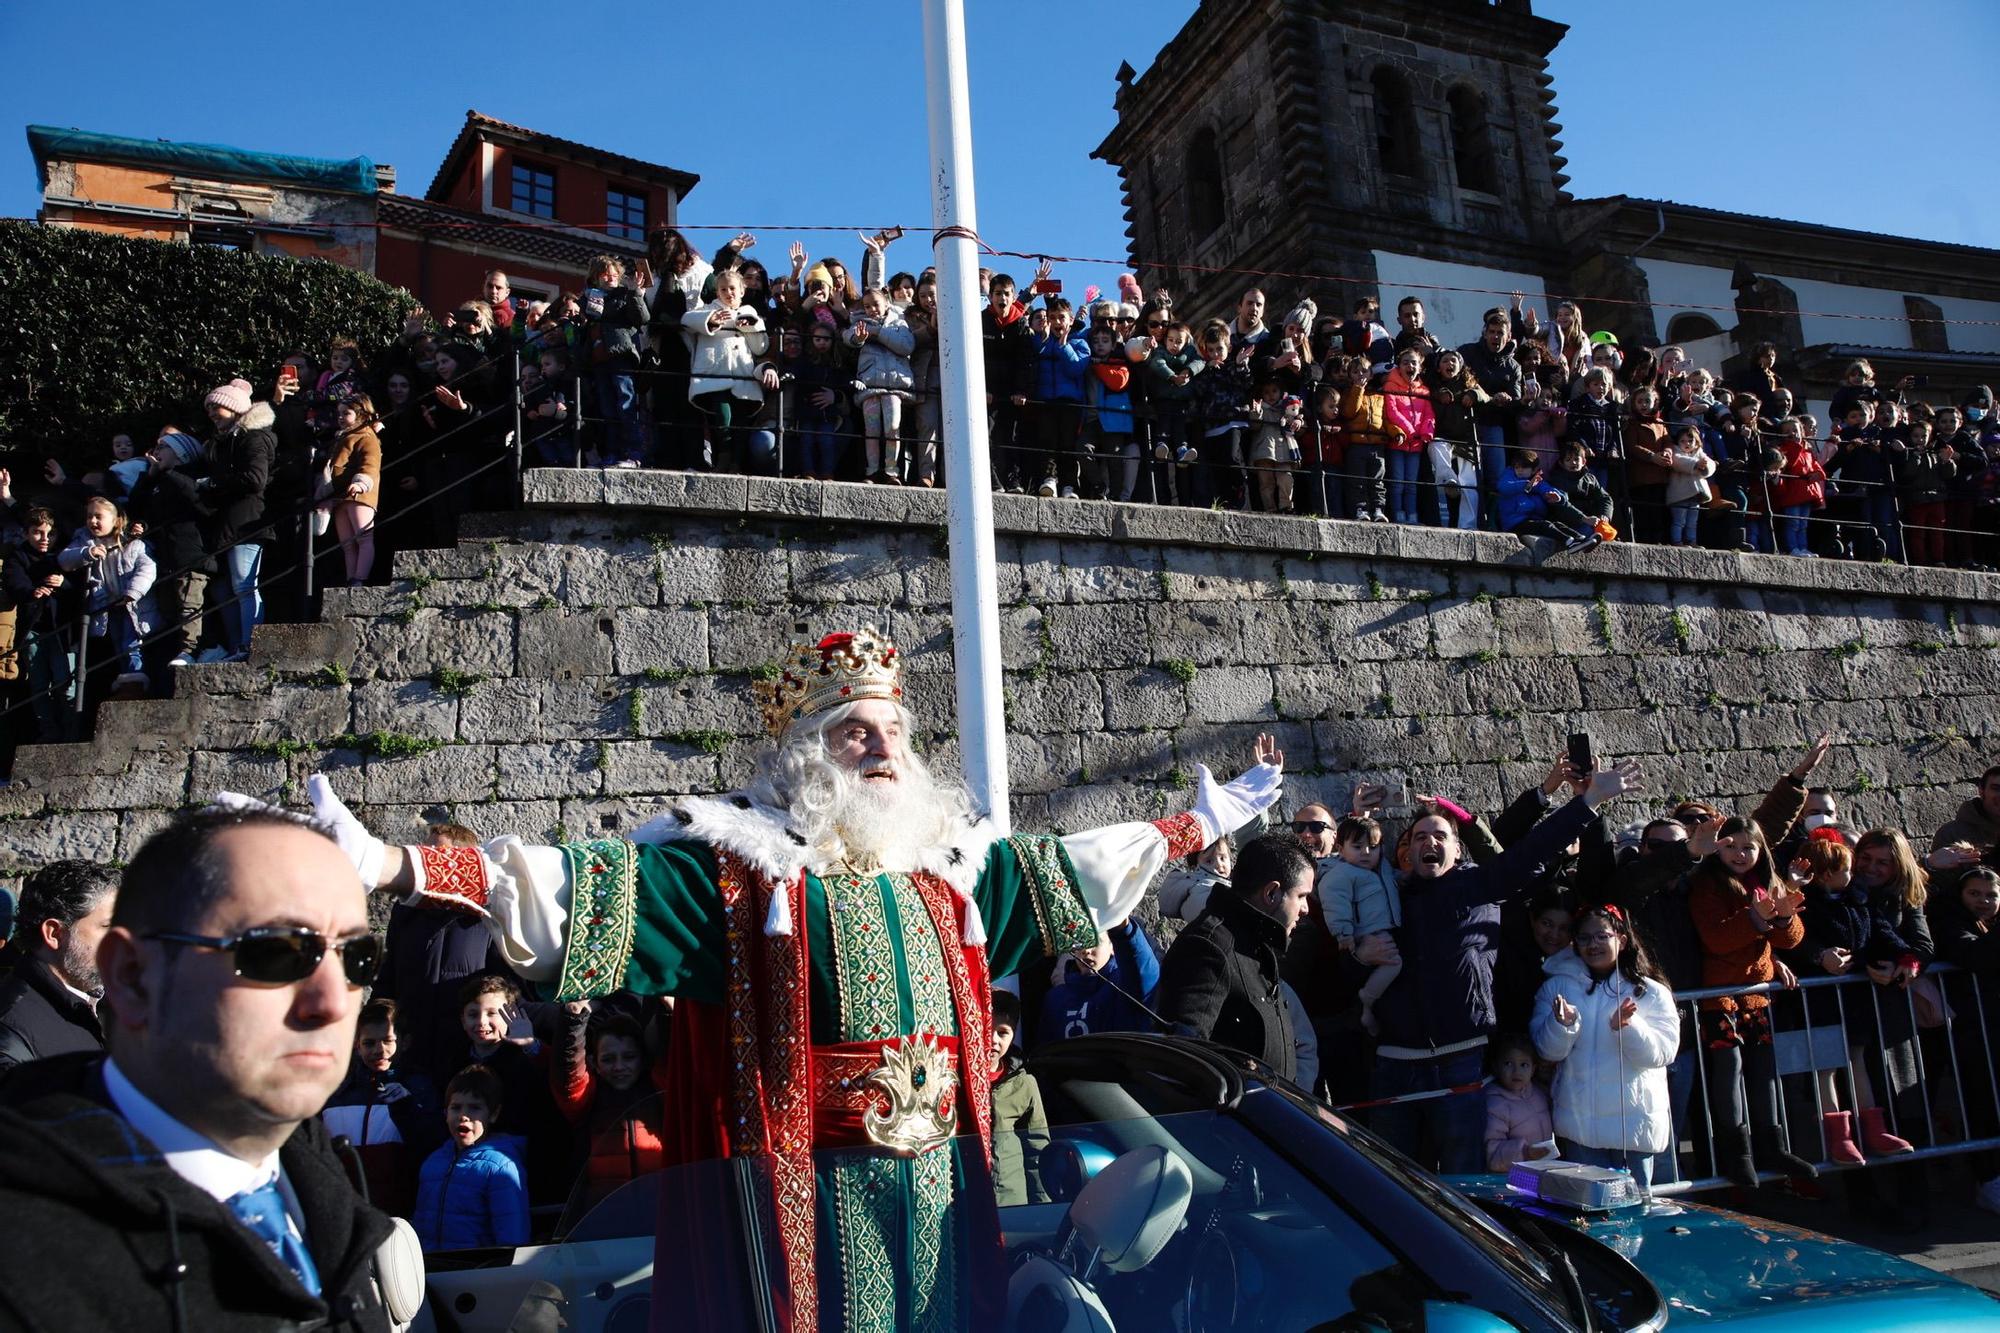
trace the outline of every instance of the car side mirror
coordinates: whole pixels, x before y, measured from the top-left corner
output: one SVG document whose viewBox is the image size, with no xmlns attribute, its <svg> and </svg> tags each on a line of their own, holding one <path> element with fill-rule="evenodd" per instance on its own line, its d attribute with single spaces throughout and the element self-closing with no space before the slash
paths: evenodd
<svg viewBox="0 0 2000 1333">
<path fill-rule="evenodd" d="M 1116 1158 L 1117 1154 L 1101 1145 L 1085 1139 L 1056 1139 L 1042 1153 L 1040 1173 L 1042 1182 L 1052 1201 L 1063 1202 L 1073 1201 L 1085 1185 Z"/>
<path fill-rule="evenodd" d="M 1514 1333 L 1515 1325 L 1491 1312 L 1470 1305 L 1441 1301 L 1425 1301 L 1423 1307 L 1424 1317 L 1422 1327 L 1429 1333 Z"/>
</svg>

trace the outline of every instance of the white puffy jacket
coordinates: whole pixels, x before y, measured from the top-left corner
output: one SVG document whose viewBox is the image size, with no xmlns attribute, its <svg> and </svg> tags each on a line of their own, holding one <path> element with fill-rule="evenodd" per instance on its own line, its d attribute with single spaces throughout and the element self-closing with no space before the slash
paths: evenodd
<svg viewBox="0 0 2000 1333">
<path fill-rule="evenodd" d="M 1663 980 L 1647 980 L 1638 995 L 1617 971 L 1594 987 L 1587 967 L 1572 949 L 1547 958 L 1544 967 L 1548 977 L 1536 995 L 1531 1023 L 1532 1037 L 1542 1059 L 1559 1061 L 1551 1096 L 1556 1134 L 1589 1147 L 1658 1153 L 1669 1147 L 1673 1139 L 1665 1069 L 1679 1052 L 1680 1024 L 1671 991 Z M 1636 999 L 1637 1011 L 1626 1027 L 1614 1033 L 1609 1020 L 1627 997 Z M 1555 1022 L 1552 1003 L 1559 993 L 1576 1011 L 1576 1025 L 1567 1027 Z"/>
<path fill-rule="evenodd" d="M 759 313 L 750 305 L 728 309 L 733 321 L 714 333 L 707 330 L 709 317 L 722 307 L 719 302 L 709 302 L 691 309 L 682 319 L 683 328 L 695 336 L 689 392 L 690 399 L 724 390 L 737 399 L 762 403 L 764 393 L 757 372 L 757 358 L 767 350 L 768 338 Z M 753 321 L 751 329 L 741 329 L 733 322 L 736 317 L 746 317 Z"/>
</svg>

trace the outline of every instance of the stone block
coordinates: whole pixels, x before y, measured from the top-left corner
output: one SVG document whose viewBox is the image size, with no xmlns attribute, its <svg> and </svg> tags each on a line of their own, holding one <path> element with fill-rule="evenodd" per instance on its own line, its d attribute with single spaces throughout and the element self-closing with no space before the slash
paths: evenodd
<svg viewBox="0 0 2000 1333">
<path fill-rule="evenodd" d="M 496 774 L 494 748 L 482 745 L 451 745 L 419 755 L 396 758 L 370 758 L 364 763 L 363 798 L 369 804 L 421 804 L 433 802 L 492 799 Z"/>
<path fill-rule="evenodd" d="M 1428 612 L 1434 650 L 1437 656 L 1448 661 L 1482 653 L 1497 653 L 1500 649 L 1500 626 L 1491 606 L 1473 601 L 1438 601 L 1429 605 Z"/>
<path fill-rule="evenodd" d="M 119 815 L 116 859 L 120 862 L 130 862 L 149 839 L 174 821 L 179 813 L 177 809 L 128 809 Z M 4 845 L 4 836 L 0 836 L 0 845 Z"/>
<path fill-rule="evenodd" d="M 948 611 L 914 611 L 897 610 L 892 612 L 886 630 L 899 648 L 905 672 L 914 674 L 949 673 L 954 670 L 954 639 L 953 620 Z"/>
<path fill-rule="evenodd" d="M 637 675 L 649 669 L 657 671 L 704 670 L 709 667 L 709 618 L 707 612 L 683 609 L 633 608 L 622 609 L 613 616 L 613 670 L 622 675 Z"/>
<path fill-rule="evenodd" d="M 793 637 L 795 623 L 807 623 L 810 633 L 828 633 L 836 623 L 854 628 L 870 625 L 879 627 L 890 622 L 887 610 L 879 607 L 842 606 L 837 613 L 817 615 L 801 610 L 790 615 L 762 607 L 737 608 L 711 605 L 709 609 L 709 658 L 714 669 L 726 671 L 753 671 L 782 660 Z"/>
<path fill-rule="evenodd" d="M 542 682 L 508 678 L 483 681 L 473 686 L 458 702 L 458 738 L 465 741 L 515 741 L 540 735 L 543 692 Z"/>
<path fill-rule="evenodd" d="M 1308 601 L 1354 601 L 1367 599 L 1369 591 L 1361 570 L 1354 562 L 1331 557 L 1281 556 L 1276 562 L 1279 579 L 1296 599 Z"/>
<path fill-rule="evenodd" d="M 718 758 L 681 743 L 665 741 L 610 742 L 603 777 L 606 796 L 707 793 L 719 789 Z"/>
<path fill-rule="evenodd" d="M 1069 583 L 1064 568 L 1062 542 L 1056 538 L 1036 536 L 1011 541 L 995 553 L 999 563 L 1018 571 L 1020 580 L 1020 598 L 1044 607 L 1069 601 Z"/>
<path fill-rule="evenodd" d="M 558 801 L 549 799 L 535 800 L 510 800 L 449 803 L 447 807 L 453 821 L 466 825 L 483 839 L 511 834 L 531 843 L 551 843 L 560 841 L 557 836 L 561 822 L 561 807 Z"/>
<path fill-rule="evenodd" d="M 1080 739 L 1073 735 L 1030 735 L 1011 731 L 1007 737 L 1009 786 L 1012 791 L 1028 793 L 1050 793 L 1077 782 L 1081 761 Z"/>
<path fill-rule="evenodd" d="M 492 552 L 477 545 L 445 548 L 396 551 L 394 558 L 393 573 L 398 580 L 470 580 L 485 579 L 491 575 L 494 562 Z"/>
<path fill-rule="evenodd" d="M 1592 710 L 1639 707 L 1652 701 L 1638 685 L 1633 660 L 1620 657 L 1580 658 L 1574 663 L 1581 690 L 1582 706 Z"/>
<path fill-rule="evenodd" d="M 700 675 L 672 683 L 635 685 L 630 692 L 643 701 L 641 733 L 649 737 L 698 732 L 718 732 L 730 735 L 748 735 L 762 731 L 761 716 L 749 675 Z"/>
<path fill-rule="evenodd" d="M 1469 676 L 1460 664 L 1423 659 L 1341 664 L 1354 671 L 1375 671 L 1380 679 L 1376 691 L 1367 692 L 1365 674 L 1356 678 L 1358 687 L 1353 697 L 1331 709 L 1334 714 L 1357 714 L 1377 704 L 1378 700 L 1390 700 L 1382 708 L 1392 714 L 1453 714 L 1487 710 L 1484 688 L 1478 691 L 1480 699 L 1476 708 L 1467 700 Z"/>
<path fill-rule="evenodd" d="M 196 728 L 195 696 L 185 694 L 172 699 L 121 700 L 107 703 L 100 707 L 93 744 L 95 749 L 104 754 L 117 754 L 146 749 L 185 749 L 205 741 Z"/>
<path fill-rule="evenodd" d="M 1050 831 L 1067 834 L 1155 816 L 1156 800 L 1154 791 L 1127 783 L 1099 782 L 1066 788 L 1048 794 L 1048 818 Z"/>
<path fill-rule="evenodd" d="M 1199 724 L 1276 720 L 1278 714 L 1274 705 L 1272 672 L 1266 667 L 1218 666 L 1199 670 L 1187 687 L 1191 723 Z"/>
<path fill-rule="evenodd" d="M 1591 703 L 1582 679 L 1584 667 L 1595 658 L 1574 663 L 1553 659 L 1501 659 L 1487 663 L 1471 662 L 1445 668 L 1454 706 L 1443 711 L 1478 714 L 1518 710 L 1531 714 L 1562 712 L 1590 706 L 1631 706 Z M 1421 670 L 1421 664 L 1388 663 L 1384 667 L 1385 688 L 1395 690 L 1402 700 L 1412 670 Z M 1410 692 L 1413 700 L 1422 692 Z"/>
<path fill-rule="evenodd" d="M 1423 603 L 1384 600 L 1343 604 L 1321 604 L 1318 609 L 1328 615 L 1326 623 L 1332 635 L 1330 642 L 1342 645 L 1341 657 L 1370 661 L 1397 661 L 1431 656 L 1430 619 Z"/>
<path fill-rule="evenodd" d="M 1793 705 L 1769 703 L 1757 706 L 1733 709 L 1736 747 L 1744 749 L 1779 750 L 1787 754 L 1803 751 L 1810 741 L 1801 727 L 1798 707 Z"/>
<path fill-rule="evenodd" d="M 365 632 L 361 660 L 373 665 L 373 674 L 388 678 L 406 679 L 429 676 L 442 667 L 489 677 L 516 675 L 516 615 L 511 611 L 424 610 L 418 611 L 407 625 L 395 620 L 370 622 Z"/>
<path fill-rule="evenodd" d="M 1677 658 L 1638 657 L 1631 659 L 1640 698 L 1649 705 L 1671 707 L 1705 702 L 1712 692 L 1729 702 L 1762 701 L 1762 686 L 1751 664 L 1759 660 L 1752 658 L 1704 659 L 1707 670 L 1689 670 L 1685 661 Z"/>
<path fill-rule="evenodd" d="M 561 680 L 607 675 L 612 671 L 612 635 L 616 617 L 608 613 L 560 610 L 526 610 L 519 615 L 517 673 L 523 677 Z"/>
<path fill-rule="evenodd" d="M 1413 719 L 1360 717 L 1352 719 L 1333 719 L 1312 723 L 1311 728 L 1320 768 L 1350 769 L 1405 765 L 1416 760 L 1417 754 L 1434 749 Z"/>
<path fill-rule="evenodd" d="M 1079 603 L 1108 602 L 1132 603 L 1162 599 L 1161 581 L 1162 565 L 1158 550 L 1091 540 L 1070 540 L 1059 543 L 1066 597 L 1062 600 Z"/>
<path fill-rule="evenodd" d="M 447 740 L 458 739 L 459 698 L 427 681 L 378 680 L 362 682 L 354 687 L 351 696 L 351 720 L 347 725 L 319 731 L 315 738 L 330 737 L 344 731 L 363 733 L 382 731 Z"/>
<path fill-rule="evenodd" d="M 1606 604 L 1611 612 L 1613 638 L 1619 652 L 1630 654 L 1675 654 L 1681 650 L 1680 631 L 1674 616 L 1674 607 L 1664 600 L 1654 600 L 1633 596 L 1641 590 L 1637 584 L 1614 588 L 1615 595 L 1607 598 Z"/>
<path fill-rule="evenodd" d="M 1057 606 L 1046 608 L 1045 615 L 1055 666 L 1065 669 L 1092 669 L 1142 666 L 1153 660 L 1147 639 L 1148 611 L 1157 608 L 1121 605 L 1093 604 L 1080 606 Z"/>
<path fill-rule="evenodd" d="M 1100 783 L 1108 780 L 1157 782 L 1164 779 L 1177 765 L 1172 735 L 1164 731 L 1135 731 L 1129 732 L 1085 734 L 1082 738 L 1082 766 L 1090 781 Z"/>
<path fill-rule="evenodd" d="M 605 482 L 610 473 L 598 469 L 534 468 L 524 472 L 521 484 L 524 505 L 532 507 L 561 507 L 594 508 L 604 503 L 606 492 Z"/>
<path fill-rule="evenodd" d="M 1272 669 L 1272 698 L 1278 716 L 1307 720 L 1330 717 L 1366 708 L 1382 695 L 1388 664 L 1356 663 L 1330 661 L 1322 665 L 1281 665 Z M 1436 664 L 1407 664 L 1417 666 Z"/>
<path fill-rule="evenodd" d="M 1614 651 L 1607 639 L 1604 619 L 1595 602 L 1567 599 L 1551 599 L 1542 602 L 1548 616 L 1553 647 L 1556 654 L 1569 657 L 1601 656 Z"/>
<path fill-rule="evenodd" d="M 561 822 L 570 840 L 579 841 L 622 837 L 670 810 L 673 797 L 661 795 L 622 798 L 582 799 L 568 800 L 561 803 Z M 702 793 L 672 793 L 676 796 Z"/>
<path fill-rule="evenodd" d="M 604 503 L 614 507 L 653 508 L 738 515 L 747 511 L 747 478 L 735 474 L 666 472 L 635 469 L 604 471 Z"/>
<path fill-rule="evenodd" d="M 1113 730 L 1172 728 L 1180 726 L 1188 717 L 1189 709 L 1186 689 L 1177 677 L 1157 668 L 1144 668 L 1139 670 L 1106 672 L 1101 676 L 1106 726 Z"/>
<path fill-rule="evenodd" d="M 1046 654 L 1052 656 L 1052 644 L 1045 649 L 1047 626 L 1043 609 L 1035 606 L 1005 606 L 999 612 L 1000 643 L 1002 666 L 1009 671 L 1028 670 L 1040 663 Z"/>
<path fill-rule="evenodd" d="M 1494 601 L 1493 606 L 1499 652 L 1507 656 L 1540 658 L 1553 655 L 1558 651 L 1552 615 L 1548 607 L 1536 599 L 1509 597 Z"/>
<path fill-rule="evenodd" d="M 1246 602 L 1240 606 L 1240 642 L 1243 661 L 1259 665 L 1308 664 L 1326 661 L 1340 653 L 1348 605 L 1331 603 L 1276 600 Z"/>
<path fill-rule="evenodd" d="M 669 606 L 742 600 L 760 604 L 786 602 L 791 596 L 791 563 L 787 550 L 774 537 L 748 532 L 732 532 L 726 535 L 706 534 L 669 544 L 659 555 L 656 571 L 660 584 L 662 603 Z"/>
<path fill-rule="evenodd" d="M 12 873 L 22 873 L 54 860 L 78 859 L 109 863 L 116 858 L 120 816 L 108 810 L 53 814 L 41 818 L 0 821 L 0 867 Z"/>
<path fill-rule="evenodd" d="M 1575 718 L 1575 729 L 1591 734 L 1593 754 L 1614 758 L 1665 753 L 1680 749 L 1711 748 L 1730 745 L 1733 737 L 1727 714 L 1721 710 L 1686 709 L 1658 710 L 1649 707 L 1596 709 Z M 1691 743 L 1684 733 L 1703 734 L 1709 735 L 1706 745 Z"/>
<path fill-rule="evenodd" d="M 600 746 L 608 750 L 608 742 L 561 741 L 503 745 L 496 747 L 499 790 L 511 799 L 528 799 L 596 796 L 603 793 L 603 772 L 600 762 Z"/>
<path fill-rule="evenodd" d="M 1241 661 L 1242 607 L 1219 601 L 1175 601 L 1145 607 L 1147 633 L 1155 662 L 1190 662 L 1198 666 L 1218 665 Z"/>
<path fill-rule="evenodd" d="M 906 593 L 903 570 L 912 535 L 872 531 L 860 536 L 825 541 L 811 547 L 799 546 L 789 549 L 792 595 L 803 601 L 892 605 L 903 601 Z"/>
<path fill-rule="evenodd" d="M 306 624 L 259 624 L 253 632 L 251 664 L 281 671 L 313 671 L 330 664 L 351 670 L 359 643 L 351 621 L 334 619 L 325 622 Z"/>
<path fill-rule="evenodd" d="M 1022 731 L 1036 733 L 1056 731 L 1091 732 L 1102 730 L 1106 724 L 1103 689 L 1097 676 L 1088 672 L 1058 672 L 1049 673 L 1038 679 L 1018 678 L 1011 683 L 1011 726 Z"/>
<path fill-rule="evenodd" d="M 1285 755 L 1288 773 L 1326 765 L 1315 757 L 1314 728 L 1322 724 L 1282 721 L 1273 723 L 1229 724 L 1182 728 L 1174 737 L 1177 766 L 1189 781 L 1193 781 L 1197 764 L 1207 764 L 1219 781 L 1227 781 L 1251 766 L 1256 736 L 1269 733 Z"/>
<path fill-rule="evenodd" d="M 196 751 L 192 757 L 189 790 L 191 800 L 206 801 L 223 791 L 230 791 L 275 803 L 283 803 L 289 793 L 287 765 L 283 759 L 275 756 L 263 756 L 240 750 Z"/>
<path fill-rule="evenodd" d="M 1207 601 L 1245 601 L 1269 597 L 1275 592 L 1277 568 L 1271 559 L 1243 552 L 1201 547 L 1168 546 L 1161 549 L 1161 567 L 1166 579 L 1164 592 L 1168 600 L 1178 602 Z"/>
</svg>

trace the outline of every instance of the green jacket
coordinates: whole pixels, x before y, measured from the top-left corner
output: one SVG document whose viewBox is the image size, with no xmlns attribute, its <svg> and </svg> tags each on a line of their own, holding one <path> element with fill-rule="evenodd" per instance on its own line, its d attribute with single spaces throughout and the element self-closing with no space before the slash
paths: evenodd
<svg viewBox="0 0 2000 1333">
<path fill-rule="evenodd" d="M 1048 1125 L 1037 1081 L 1024 1070 L 1024 1061 L 1010 1055 L 991 1091 L 994 1144 L 994 1185 L 999 1206 L 1050 1201 L 1040 1178 L 1040 1156 L 1049 1143 Z"/>
</svg>

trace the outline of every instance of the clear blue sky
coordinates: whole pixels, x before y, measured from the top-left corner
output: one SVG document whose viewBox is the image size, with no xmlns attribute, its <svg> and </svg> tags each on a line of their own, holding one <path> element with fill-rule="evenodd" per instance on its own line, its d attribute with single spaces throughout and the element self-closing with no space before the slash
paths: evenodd
<svg viewBox="0 0 2000 1333">
<path fill-rule="evenodd" d="M 682 221 L 759 228 L 762 258 L 777 267 L 792 224 L 928 224 L 920 10 L 912 0 L 657 5 L 488 0 L 480 4 L 210 5 L 26 0 L 0 6 L 0 48 L 11 56 L 0 98 L 0 216 L 32 216 L 39 193 L 22 126 L 32 122 L 395 164 L 403 191 L 421 194 L 468 109 L 701 174 Z M 1625 193 L 1963 243 L 2000 247 L 1993 109 L 2000 0 L 1688 0 L 1672 7 L 1536 0 L 1537 11 L 1572 26 L 1553 61 L 1572 190 L 1580 196 Z M 981 232 L 998 248 L 1120 258 L 1125 246 L 1115 172 L 1087 156 L 1112 124 L 1113 75 L 1121 59 L 1142 70 L 1195 6 L 1192 0 L 969 0 Z M 898 268 L 927 262 L 921 237 L 893 249 Z M 1072 292 L 1117 271 L 1065 270 Z M 696 239 L 711 249 L 726 233 L 706 230 Z"/>
</svg>

